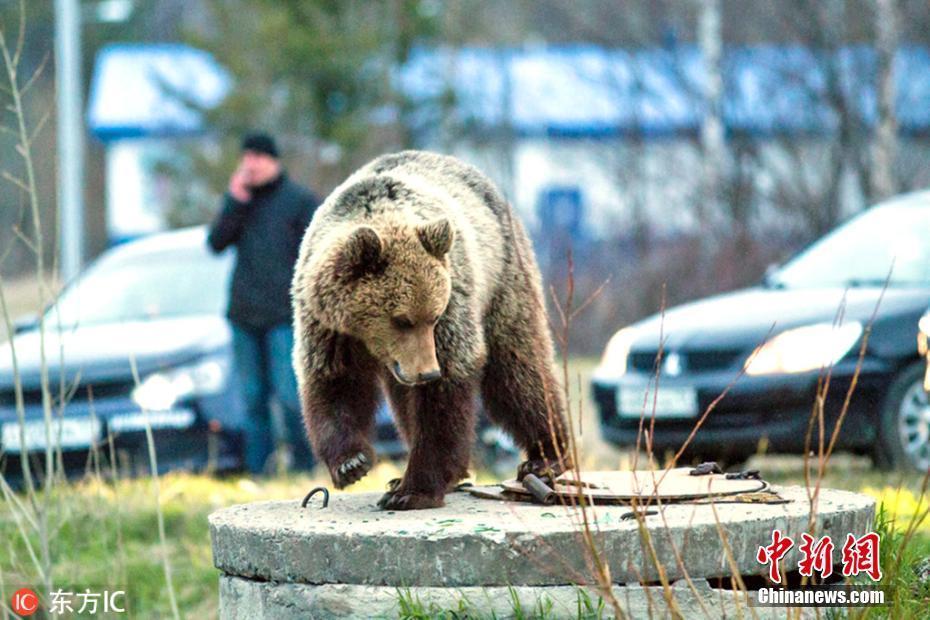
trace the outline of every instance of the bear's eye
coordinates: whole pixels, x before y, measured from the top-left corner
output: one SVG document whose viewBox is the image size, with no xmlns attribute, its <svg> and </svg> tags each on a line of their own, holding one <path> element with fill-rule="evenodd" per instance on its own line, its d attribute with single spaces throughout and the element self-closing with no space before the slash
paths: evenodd
<svg viewBox="0 0 930 620">
<path fill-rule="evenodd" d="M 394 327 L 401 330 L 414 328 L 413 322 L 406 316 L 398 316 L 392 317 L 391 321 Z"/>
</svg>

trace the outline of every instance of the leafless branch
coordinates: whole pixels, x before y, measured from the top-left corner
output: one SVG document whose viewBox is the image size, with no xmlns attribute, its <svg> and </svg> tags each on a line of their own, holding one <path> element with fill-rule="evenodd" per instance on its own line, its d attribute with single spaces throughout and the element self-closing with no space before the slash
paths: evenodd
<svg viewBox="0 0 930 620">
<path fill-rule="evenodd" d="M 13 175 L 7 171 L 3 171 L 0 176 L 16 186 L 24 192 L 28 194 L 32 191 L 28 184 L 20 178 Z"/>
<path fill-rule="evenodd" d="M 21 95 L 25 95 L 35 83 L 38 78 L 43 73 L 48 61 L 50 57 L 50 53 L 46 52 L 36 69 L 20 89 Z"/>
</svg>

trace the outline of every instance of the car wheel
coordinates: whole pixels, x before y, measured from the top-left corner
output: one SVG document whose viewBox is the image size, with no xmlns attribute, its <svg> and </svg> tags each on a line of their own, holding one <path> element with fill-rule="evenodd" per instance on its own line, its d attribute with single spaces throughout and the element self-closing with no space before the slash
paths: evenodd
<svg viewBox="0 0 930 620">
<path fill-rule="evenodd" d="M 882 467 L 916 471 L 923 473 L 930 469 L 930 396 L 924 388 L 925 366 L 922 362 L 908 367 L 898 375 L 890 387 L 883 406 L 876 457 L 876 463 Z"/>
</svg>

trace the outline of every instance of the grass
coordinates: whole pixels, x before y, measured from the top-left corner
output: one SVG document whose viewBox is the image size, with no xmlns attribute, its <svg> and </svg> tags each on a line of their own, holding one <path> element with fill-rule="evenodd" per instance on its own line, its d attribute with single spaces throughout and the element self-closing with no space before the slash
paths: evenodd
<svg viewBox="0 0 930 620">
<path fill-rule="evenodd" d="M 52 543 L 55 550 L 53 579 L 56 586 L 76 590 L 88 587 L 126 589 L 131 615 L 140 618 L 157 618 L 170 616 L 170 607 L 161 560 L 153 486 L 149 479 L 121 480 L 114 484 L 90 479 L 78 484 L 55 488 L 53 518 L 58 524 Z M 160 493 L 174 586 L 182 617 L 213 618 L 217 615 L 217 572 L 212 563 L 207 517 L 214 510 L 237 503 L 277 499 L 300 499 L 313 486 L 329 483 L 322 475 L 277 477 L 257 481 L 242 477 L 218 479 L 207 476 L 178 473 L 162 476 Z M 0 510 L 0 537 L 3 547 L 0 557 L 0 572 L 5 591 L 1 600 L 8 601 L 12 586 L 35 586 L 34 575 L 30 568 L 27 552 L 8 510 Z M 383 462 L 353 490 L 358 491 L 382 490 L 387 481 L 401 473 L 397 465 Z"/>
<path fill-rule="evenodd" d="M 930 606 L 930 579 L 920 573 L 930 571 L 927 562 L 930 557 L 930 531 L 924 523 L 924 528 L 911 540 L 906 540 L 906 531 L 907 520 L 896 517 L 893 511 L 887 510 L 889 505 L 882 503 L 876 518 L 875 531 L 879 533 L 882 543 L 880 560 L 884 573 L 882 584 L 890 594 L 891 600 L 887 601 L 895 611 L 896 617 L 909 618 L 918 618 L 926 614 Z M 868 611 L 865 617 L 879 617 L 879 612 Z"/>
</svg>

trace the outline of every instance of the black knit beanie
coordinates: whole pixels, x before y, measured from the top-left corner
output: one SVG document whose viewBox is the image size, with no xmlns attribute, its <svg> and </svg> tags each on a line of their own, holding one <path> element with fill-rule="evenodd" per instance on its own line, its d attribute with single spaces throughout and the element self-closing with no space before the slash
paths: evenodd
<svg viewBox="0 0 930 620">
<path fill-rule="evenodd" d="M 243 137 L 241 149 L 244 151 L 248 150 L 266 154 L 277 159 L 279 155 L 276 143 L 270 135 L 259 132 L 248 133 Z"/>
</svg>

